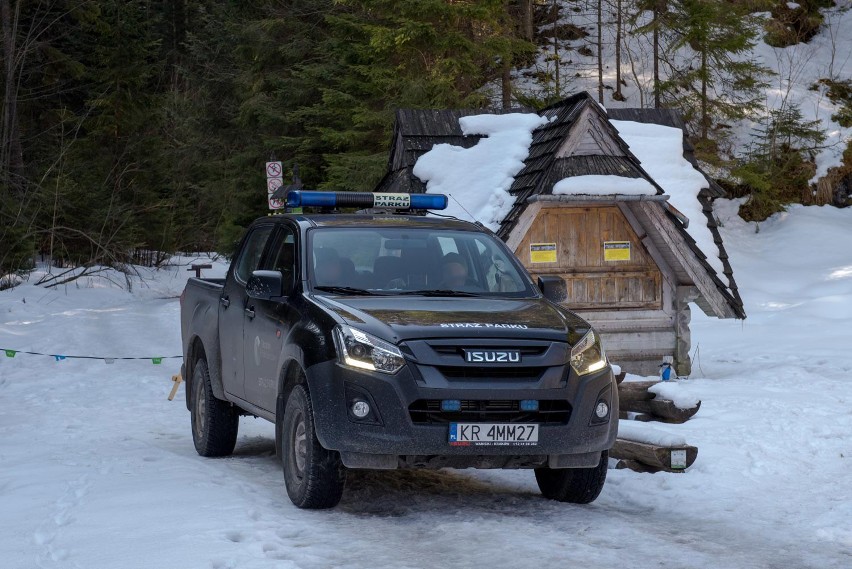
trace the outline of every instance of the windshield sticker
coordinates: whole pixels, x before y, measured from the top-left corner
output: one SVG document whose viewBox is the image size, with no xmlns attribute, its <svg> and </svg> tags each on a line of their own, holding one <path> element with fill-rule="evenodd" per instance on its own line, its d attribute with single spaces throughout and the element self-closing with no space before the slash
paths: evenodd
<svg viewBox="0 0 852 569">
<path fill-rule="evenodd" d="M 530 263 L 557 263 L 557 254 L 556 243 L 532 243 L 530 246 Z"/>
<path fill-rule="evenodd" d="M 523 324 L 493 323 L 444 323 L 440 324 L 440 328 L 490 328 L 513 329 L 528 329 L 528 325 Z"/>
<path fill-rule="evenodd" d="M 604 261 L 631 261 L 631 245 L 629 241 L 606 241 L 604 244 Z"/>
</svg>

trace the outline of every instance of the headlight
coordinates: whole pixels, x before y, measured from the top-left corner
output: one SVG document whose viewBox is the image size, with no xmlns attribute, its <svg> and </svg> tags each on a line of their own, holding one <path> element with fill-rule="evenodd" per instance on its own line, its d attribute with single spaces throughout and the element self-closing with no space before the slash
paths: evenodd
<svg viewBox="0 0 852 569">
<path fill-rule="evenodd" d="M 339 325 L 335 330 L 335 337 L 338 349 L 338 357 L 341 364 L 356 368 L 393 374 L 400 370 L 405 363 L 402 354 L 396 346 L 357 329 L 344 325 Z"/>
<path fill-rule="evenodd" d="M 571 348 L 571 366 L 578 375 L 583 375 L 603 369 L 607 364 L 606 356 L 602 345 L 599 338 L 592 329 L 584 337 Z"/>
</svg>

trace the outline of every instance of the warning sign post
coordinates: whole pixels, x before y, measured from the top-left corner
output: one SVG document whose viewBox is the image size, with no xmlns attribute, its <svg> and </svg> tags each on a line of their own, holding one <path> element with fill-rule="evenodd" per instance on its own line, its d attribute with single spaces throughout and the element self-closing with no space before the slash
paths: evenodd
<svg viewBox="0 0 852 569">
<path fill-rule="evenodd" d="M 284 200 L 272 198 L 274 192 L 283 185 L 283 164 L 279 161 L 271 161 L 265 163 L 265 172 L 267 180 L 267 197 L 270 210 L 277 210 L 282 209 L 286 206 Z"/>
</svg>

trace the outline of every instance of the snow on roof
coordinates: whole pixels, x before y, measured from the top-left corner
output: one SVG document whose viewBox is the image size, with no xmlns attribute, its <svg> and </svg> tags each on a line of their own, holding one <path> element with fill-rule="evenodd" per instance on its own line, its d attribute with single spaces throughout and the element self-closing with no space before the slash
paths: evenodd
<svg viewBox="0 0 852 569">
<path fill-rule="evenodd" d="M 720 278 L 725 279 L 722 263 L 718 256 L 718 250 L 712 233 L 707 224 L 701 203 L 698 199 L 698 195 L 701 190 L 709 187 L 708 181 L 683 155 L 683 131 L 677 128 L 654 124 L 629 121 L 610 120 L 632 152 L 640 161 L 642 166 L 670 197 L 669 203 L 689 218 L 690 222 L 687 230 L 699 247 L 707 256 L 707 260 Z"/>
<path fill-rule="evenodd" d="M 565 178 L 555 184 L 553 188 L 553 194 L 608 195 L 657 195 L 657 189 L 645 179 L 611 175 L 582 175 Z"/>
<path fill-rule="evenodd" d="M 531 113 L 512 113 L 499 115 L 489 114 L 466 116 L 458 120 L 464 135 L 487 135 L 474 146 L 469 148 L 439 143 L 418 159 L 412 173 L 427 184 L 427 192 L 447 194 L 451 196 L 448 208 L 442 213 L 481 222 L 492 230 L 496 230 L 515 200 L 508 192 L 516 174 L 523 168 L 532 140 L 532 131 L 547 123 L 547 118 Z"/>
<path fill-rule="evenodd" d="M 547 123 L 547 119 L 534 113 L 474 114 L 458 118 L 462 134 L 484 136 L 477 144 L 469 148 L 444 143 L 435 145 L 415 162 L 413 174 L 427 184 L 427 192 L 451 195 L 445 214 L 481 222 L 495 232 L 509 212 L 515 200 L 508 192 L 517 174 L 523 169 L 533 138 L 533 131 Z M 650 177 L 670 196 L 669 203 L 691 220 L 687 229 L 720 279 L 724 279 L 723 267 L 713 235 L 707 224 L 698 193 L 709 186 L 707 179 L 683 155 L 683 133 L 681 129 L 656 124 L 610 120 Z M 553 194 L 608 195 L 655 195 L 657 190 L 646 179 L 609 175 L 582 175 L 565 178 L 553 186 Z"/>
</svg>

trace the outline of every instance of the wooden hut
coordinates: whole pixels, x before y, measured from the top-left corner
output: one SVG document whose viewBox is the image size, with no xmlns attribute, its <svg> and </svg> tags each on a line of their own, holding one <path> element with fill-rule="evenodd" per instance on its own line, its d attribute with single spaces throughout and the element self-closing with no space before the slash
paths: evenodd
<svg viewBox="0 0 852 569">
<path fill-rule="evenodd" d="M 630 372 L 648 376 L 657 373 L 664 356 L 672 357 L 677 374 L 690 374 L 690 303 L 694 302 L 708 315 L 723 318 L 745 318 L 744 310 L 712 211 L 712 202 L 722 191 L 709 180 L 698 197 L 705 218 L 689 220 L 668 202 L 669 197 L 644 169 L 609 119 L 655 122 L 683 129 L 682 122 L 674 112 L 637 109 L 610 111 L 610 115 L 586 93 L 579 93 L 538 112 L 550 120 L 535 130 L 527 159 L 508 190 L 515 202 L 496 231 L 533 275 L 559 275 L 566 281 L 568 296 L 564 304 L 593 323 L 602 335 L 610 360 Z M 459 117 L 494 111 L 470 110 L 398 110 L 387 172 L 377 191 L 424 192 L 427 186 L 412 172 L 416 160 L 436 144 L 445 143 L 470 148 L 483 137 L 461 133 Z M 582 193 L 553 194 L 555 183 L 584 174 L 646 179 L 657 191 L 654 195 Z M 705 223 L 712 233 L 716 251 L 702 251 L 687 230 L 688 223 Z M 707 259 L 708 254 L 720 257 L 723 275 L 718 275 Z M 684 135 L 683 157 L 696 164 Z"/>
</svg>

